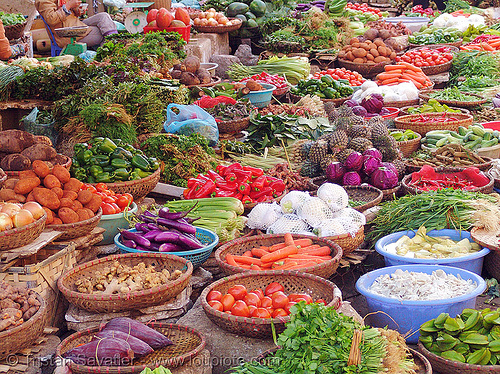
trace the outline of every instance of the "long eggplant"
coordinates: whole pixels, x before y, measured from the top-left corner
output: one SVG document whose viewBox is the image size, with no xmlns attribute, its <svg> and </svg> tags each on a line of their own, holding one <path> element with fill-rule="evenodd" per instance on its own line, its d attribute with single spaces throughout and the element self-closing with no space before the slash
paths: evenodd
<svg viewBox="0 0 500 374">
<path fill-rule="evenodd" d="M 115 318 L 108 322 L 105 327 L 104 330 L 108 329 L 121 331 L 129 334 L 145 342 L 152 348 L 156 350 L 174 344 L 169 338 L 157 331 L 139 322 L 126 317 L 118 317 L 120 318 Z"/>
<path fill-rule="evenodd" d="M 70 359 L 77 364 L 91 366 L 127 366 L 131 364 L 134 358 L 134 353 L 127 341 L 117 338 L 103 338 L 99 340 L 95 340 L 83 345 L 78 346 L 70 350 L 63 355 L 64 358 Z"/>
<path fill-rule="evenodd" d="M 193 226 L 189 224 L 163 218 L 156 218 L 143 214 L 140 217 L 140 219 L 146 222 L 151 223 L 155 223 L 158 225 L 166 226 L 167 227 L 176 229 L 182 232 L 184 232 L 194 234 L 196 233 L 196 227 Z"/>
<path fill-rule="evenodd" d="M 138 245 L 148 248 L 150 247 L 151 243 L 148 239 L 146 239 L 141 235 L 137 233 L 132 232 L 125 230 L 120 230 L 121 236 L 126 239 L 131 240 L 132 240 Z"/>
<path fill-rule="evenodd" d="M 92 340 L 96 340 L 104 338 L 116 338 L 121 339 L 127 342 L 134 353 L 134 357 L 139 357 L 144 356 L 153 352 L 154 350 L 145 342 L 127 333 L 121 331 L 106 329 L 95 334 Z"/>
<path fill-rule="evenodd" d="M 135 225 L 135 229 L 138 231 L 142 232 L 146 232 L 151 230 L 152 229 L 148 228 L 148 224 L 146 223 L 136 223 Z"/>
<path fill-rule="evenodd" d="M 160 246 L 159 251 L 160 252 L 180 252 L 184 251 L 184 248 L 176 244 L 172 243 L 164 243 Z"/>
<path fill-rule="evenodd" d="M 172 220 L 178 220 L 187 216 L 192 210 L 196 208 L 196 207 L 198 203 L 197 201 L 189 210 L 183 212 L 179 212 L 175 213 L 174 212 L 170 212 L 168 207 L 164 207 L 160 209 L 158 213 L 159 217 Z"/>
<path fill-rule="evenodd" d="M 158 229 L 156 230 L 152 230 L 148 232 L 143 235 L 144 238 L 150 241 L 154 241 L 157 236 L 162 233 L 162 231 Z"/>
<path fill-rule="evenodd" d="M 127 247 L 132 248 L 137 248 L 137 245 L 135 241 L 127 239 L 121 238 L 121 243 Z"/>
</svg>

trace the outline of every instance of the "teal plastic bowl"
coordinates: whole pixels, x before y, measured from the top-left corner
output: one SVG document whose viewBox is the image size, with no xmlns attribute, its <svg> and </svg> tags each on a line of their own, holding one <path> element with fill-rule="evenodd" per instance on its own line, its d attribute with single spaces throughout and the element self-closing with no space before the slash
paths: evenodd
<svg viewBox="0 0 500 374">
<path fill-rule="evenodd" d="M 129 224 L 126 217 L 135 213 L 138 209 L 136 204 L 132 203 L 129 211 L 115 214 L 107 215 L 102 215 L 101 219 L 98 225 L 98 227 L 104 228 L 106 230 L 103 234 L 103 240 L 98 244 L 102 245 L 113 244 L 114 236 L 118 233 L 118 229 L 124 229 L 129 228 Z"/>
<path fill-rule="evenodd" d="M 263 108 L 269 105 L 272 99 L 273 91 L 277 88 L 273 85 L 269 84 L 261 84 L 265 90 L 257 91 L 253 91 L 243 97 L 250 99 L 249 100 L 255 107 L 259 108 Z"/>
</svg>

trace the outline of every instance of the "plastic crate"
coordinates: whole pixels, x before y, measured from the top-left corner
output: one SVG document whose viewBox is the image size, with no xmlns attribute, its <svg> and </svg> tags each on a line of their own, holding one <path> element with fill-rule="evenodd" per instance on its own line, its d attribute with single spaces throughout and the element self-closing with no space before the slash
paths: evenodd
<svg viewBox="0 0 500 374">
<path fill-rule="evenodd" d="M 148 26 L 144 27 L 144 33 L 164 31 L 171 32 L 178 32 L 184 40 L 189 44 L 190 36 L 191 25 L 189 25 L 185 27 L 171 27 L 160 29 L 162 28 L 154 27 L 150 27 Z"/>
</svg>

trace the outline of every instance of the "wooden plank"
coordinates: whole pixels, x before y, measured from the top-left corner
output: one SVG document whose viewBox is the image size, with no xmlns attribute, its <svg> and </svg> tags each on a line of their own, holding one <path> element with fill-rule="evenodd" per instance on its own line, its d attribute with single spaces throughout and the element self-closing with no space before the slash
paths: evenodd
<svg viewBox="0 0 500 374">
<path fill-rule="evenodd" d="M 184 188 L 171 185 L 163 183 L 158 183 L 152 193 L 163 195 L 171 197 L 181 197 L 184 190 Z"/>
<path fill-rule="evenodd" d="M 53 102 L 38 100 L 12 100 L 8 101 L 0 102 L 0 110 L 13 109 L 23 109 L 27 110 L 37 107 L 40 109 L 49 109 L 55 106 Z"/>
</svg>

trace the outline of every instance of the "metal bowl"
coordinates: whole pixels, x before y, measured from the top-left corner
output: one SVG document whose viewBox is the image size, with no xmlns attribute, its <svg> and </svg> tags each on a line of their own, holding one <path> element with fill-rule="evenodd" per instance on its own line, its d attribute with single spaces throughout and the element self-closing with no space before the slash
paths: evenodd
<svg viewBox="0 0 500 374">
<path fill-rule="evenodd" d="M 58 28 L 54 30 L 57 36 L 64 38 L 79 37 L 84 36 L 89 28 L 89 26 L 76 26 L 74 27 Z"/>
</svg>

